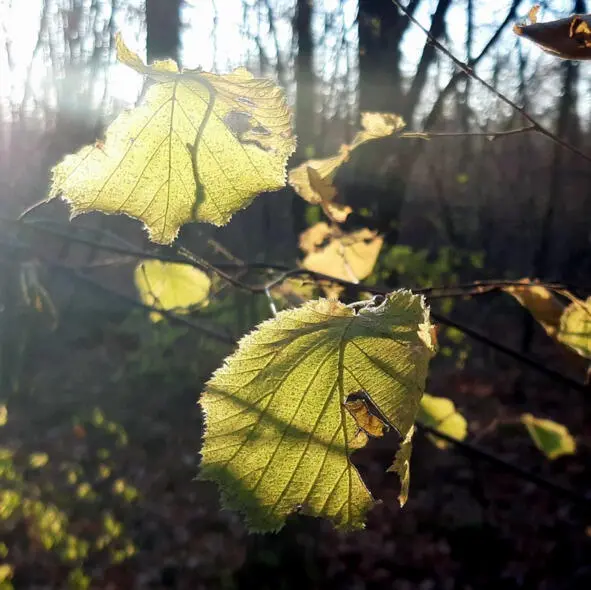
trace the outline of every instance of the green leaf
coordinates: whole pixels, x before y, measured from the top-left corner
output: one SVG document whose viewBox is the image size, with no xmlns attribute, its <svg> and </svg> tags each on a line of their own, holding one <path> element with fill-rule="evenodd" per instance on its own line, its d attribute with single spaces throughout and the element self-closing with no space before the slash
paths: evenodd
<svg viewBox="0 0 591 590">
<path fill-rule="evenodd" d="M 560 319 L 560 325 L 557 337 L 559 341 L 568 346 L 584 358 L 591 359 L 591 296 L 585 301 L 575 300 L 565 309 Z"/>
<path fill-rule="evenodd" d="M 218 482 L 226 507 L 242 511 L 251 530 L 272 531 L 282 527 L 288 514 L 298 509 L 307 514 L 326 517 L 343 529 L 363 528 L 366 513 L 375 502 L 350 459 L 352 452 L 364 444 L 359 438 L 359 417 L 346 406 L 349 395 L 363 390 L 386 421 L 406 439 L 405 466 L 410 452 L 410 436 L 424 387 L 429 359 L 433 351 L 428 313 L 422 297 L 401 290 L 392 293 L 379 305 L 370 302 L 348 306 L 333 300 L 320 299 L 280 313 L 240 341 L 238 349 L 214 375 L 207 385 L 201 400 L 206 419 L 200 478 Z"/>
<path fill-rule="evenodd" d="M 576 442 L 565 426 L 547 419 L 536 418 L 532 414 L 527 413 L 522 415 L 521 420 L 527 429 L 536 447 L 544 453 L 551 460 L 567 454 L 574 454 L 576 451 Z"/>
<path fill-rule="evenodd" d="M 7 422 L 7 420 L 8 414 L 6 405 L 2 404 L 0 406 L 0 426 L 4 426 Z"/>
<path fill-rule="evenodd" d="M 421 399 L 418 419 L 421 423 L 434 428 L 441 432 L 461 441 L 465 439 L 467 434 L 467 420 L 456 410 L 454 402 L 448 398 L 435 396 L 425 393 Z M 429 436 L 430 440 L 439 448 L 444 449 L 448 446 L 447 442 L 435 436 Z"/>
<path fill-rule="evenodd" d="M 190 307 L 197 306 L 203 306 L 207 304 L 211 281 L 205 273 L 198 269 L 186 264 L 162 262 L 158 260 L 146 260 L 139 263 L 135 270 L 135 283 L 143 302 L 148 305 L 177 313 L 187 313 Z M 157 312 L 151 312 L 150 317 L 153 322 L 160 321 L 164 317 Z"/>
<path fill-rule="evenodd" d="M 296 147 L 291 127 L 291 116 L 283 91 L 270 80 L 256 79 L 244 67 L 222 76 L 194 70 L 178 71 L 177 64 L 170 60 L 156 62 L 151 66 L 144 65 L 136 54 L 132 53 L 117 35 L 117 54 L 120 61 L 155 81 L 147 91 L 142 105 L 119 116 L 108 128 L 104 141 L 84 147 L 53 168 L 49 199 L 61 196 L 71 204 L 72 215 L 95 210 L 107 213 L 123 213 L 143 221 L 153 242 L 168 244 L 174 240 L 181 225 L 191 221 L 204 221 L 219 225 L 226 224 L 235 212 L 248 206 L 258 193 L 284 187 L 286 160 Z"/>
</svg>

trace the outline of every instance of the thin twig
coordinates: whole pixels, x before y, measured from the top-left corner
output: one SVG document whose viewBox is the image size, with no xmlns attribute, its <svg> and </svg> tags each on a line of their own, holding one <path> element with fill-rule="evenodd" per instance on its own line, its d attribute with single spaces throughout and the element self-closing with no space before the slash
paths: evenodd
<svg viewBox="0 0 591 590">
<path fill-rule="evenodd" d="M 428 139 L 434 138 L 459 137 L 484 137 L 492 140 L 503 137 L 521 134 L 538 130 L 534 125 L 527 125 L 519 128 L 509 130 L 488 132 L 484 131 L 464 131 L 452 132 L 442 131 L 408 132 L 404 132 L 399 135 L 402 137 L 414 137 Z"/>
<path fill-rule="evenodd" d="M 491 92 L 498 98 L 524 117 L 531 125 L 535 131 L 547 137 L 559 145 L 590 162 L 591 162 L 591 155 L 587 154 L 575 146 L 564 140 L 540 123 L 525 110 L 481 77 L 466 63 L 457 58 L 449 49 L 439 41 L 412 15 L 406 10 L 399 0 L 392 0 L 399 10 L 409 18 L 427 37 L 429 42 L 445 55 L 462 71 L 468 76 L 477 81 Z"/>
<path fill-rule="evenodd" d="M 572 501 L 591 510 L 591 497 L 586 494 L 581 494 L 571 488 L 563 486 L 521 467 L 486 450 L 472 444 L 466 441 L 461 441 L 442 432 L 433 427 L 417 422 L 417 428 L 441 439 L 453 445 L 461 452 L 466 454 L 488 462 L 520 478 L 533 483 L 557 495 L 565 497 Z"/>
</svg>

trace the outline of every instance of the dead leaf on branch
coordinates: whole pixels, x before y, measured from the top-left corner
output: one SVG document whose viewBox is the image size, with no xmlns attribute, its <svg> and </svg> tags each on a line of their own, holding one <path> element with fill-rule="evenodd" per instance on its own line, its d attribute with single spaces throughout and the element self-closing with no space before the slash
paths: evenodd
<svg viewBox="0 0 591 590">
<path fill-rule="evenodd" d="M 405 124 L 402 118 L 397 115 L 389 113 L 363 112 L 361 116 L 362 130 L 357 132 L 351 144 L 345 144 L 341 146 L 337 155 L 322 159 L 312 159 L 289 171 L 289 183 L 302 198 L 312 204 L 321 205 L 330 219 L 339 223 L 344 222 L 352 211 L 350 207 L 338 202 L 338 194 L 333 182 L 336 171 L 341 165 L 349 160 L 351 151 L 366 142 L 395 134 L 402 130 Z"/>
<path fill-rule="evenodd" d="M 219 225 L 226 224 L 235 212 L 248 206 L 257 194 L 285 186 L 286 160 L 296 147 L 291 127 L 291 116 L 283 91 L 270 80 L 257 79 L 242 67 L 224 76 L 194 70 L 179 71 L 173 60 L 158 61 L 148 67 L 117 37 L 117 55 L 121 62 L 154 80 L 141 106 L 120 115 L 107 130 L 104 142 L 87 146 L 67 157 L 52 170 L 52 183 L 48 199 L 61 196 L 70 203 L 73 216 L 94 210 L 110 213 L 123 213 L 143 221 L 153 242 L 168 244 L 174 240 L 181 225 L 191 221 L 203 221 Z"/>
<path fill-rule="evenodd" d="M 528 14 L 529 23 L 514 25 L 513 29 L 516 34 L 532 41 L 545 51 L 564 59 L 583 60 L 591 59 L 591 14 L 573 15 L 562 19 L 540 23 L 537 17 L 540 5 L 534 5 Z"/>
<path fill-rule="evenodd" d="M 569 292 L 563 289 L 556 292 L 572 302 L 566 307 L 551 290 L 528 279 L 520 279 L 524 286 L 518 285 L 507 286 L 502 289 L 513 296 L 521 305 L 525 307 L 540 324 L 551 338 L 563 345 L 571 357 L 577 360 L 577 367 L 581 368 L 581 356 L 585 359 L 591 359 L 591 297 L 586 301 L 582 301 Z"/>
</svg>

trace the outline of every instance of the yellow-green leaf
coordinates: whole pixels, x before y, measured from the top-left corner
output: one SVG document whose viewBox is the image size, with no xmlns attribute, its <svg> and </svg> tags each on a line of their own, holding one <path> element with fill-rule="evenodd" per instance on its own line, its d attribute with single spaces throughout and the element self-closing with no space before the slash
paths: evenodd
<svg viewBox="0 0 591 590">
<path fill-rule="evenodd" d="M 353 282 L 358 282 L 370 275 L 376 262 L 384 239 L 376 233 L 366 228 L 349 233 L 335 232 L 322 222 L 304 232 L 300 238 L 300 247 L 309 248 L 308 254 L 302 262 L 302 266 L 309 270 L 325 274 L 329 276 Z M 324 229 L 328 228 L 328 233 Z"/>
<path fill-rule="evenodd" d="M 357 308 L 326 299 L 308 302 L 300 308 L 283 311 L 240 341 L 238 349 L 214 375 L 207 385 L 201 401 L 206 418 L 201 478 L 218 482 L 226 506 L 243 512 L 250 529 L 262 531 L 278 530 L 288 514 L 298 509 L 307 514 L 326 517 L 342 528 L 360 528 L 374 501 L 350 459 L 351 453 L 359 447 L 358 422 L 345 405 L 350 394 L 363 390 L 381 415 L 407 439 L 414 423 L 423 391 L 429 359 L 433 351 L 428 314 L 423 298 L 403 290 L 392 293 L 379 306 L 371 302 Z"/>
<path fill-rule="evenodd" d="M 564 310 L 564 306 L 550 290 L 543 286 L 534 284 L 528 279 L 520 279 L 524 286 L 518 285 L 512 285 L 504 287 L 503 290 L 513 296 L 521 305 L 527 309 L 542 326 L 549 336 L 555 337 L 560 323 L 561 316 Z"/>
<path fill-rule="evenodd" d="M 521 420 L 527 429 L 536 447 L 552 460 L 564 455 L 573 454 L 576 452 L 576 442 L 566 427 L 551 420 L 538 418 L 528 413 L 527 413 L 522 415 Z"/>
<path fill-rule="evenodd" d="M 447 398 L 435 396 L 425 393 L 421 400 L 418 420 L 424 424 L 430 426 L 447 435 L 459 440 L 464 440 L 467 434 L 467 421 L 457 410 L 453 401 Z M 435 436 L 429 436 L 430 440 L 439 448 L 444 449 L 448 446 L 447 442 Z"/>
<path fill-rule="evenodd" d="M 0 426 L 4 426 L 6 424 L 8 415 L 7 409 L 6 405 L 2 404 L 0 406 Z"/>
<path fill-rule="evenodd" d="M 14 571 L 13 566 L 9 564 L 0 564 L 0 583 L 6 582 L 12 578 Z"/>
<path fill-rule="evenodd" d="M 560 327 L 557 337 L 559 341 L 568 346 L 582 356 L 591 360 L 591 296 L 585 301 L 575 300 L 565 309 L 560 319 Z"/>
<path fill-rule="evenodd" d="M 310 159 L 288 172 L 289 183 L 302 198 L 310 203 L 323 205 L 331 217 L 340 222 L 344 221 L 351 211 L 349 207 L 336 202 L 337 194 L 332 182 L 337 169 L 344 163 L 349 160 L 351 151 L 366 142 L 388 136 L 401 131 L 405 124 L 402 118 L 397 115 L 389 113 L 365 112 L 361 115 L 362 130 L 357 132 L 351 143 L 342 145 L 337 155 L 322 159 Z"/>
<path fill-rule="evenodd" d="M 246 207 L 259 192 L 277 189 L 284 185 L 286 161 L 296 146 L 291 127 L 291 116 L 283 91 L 270 80 L 257 79 L 244 68 L 239 68 L 226 75 L 217 75 L 194 70 L 179 71 L 175 63 L 170 60 L 146 66 L 117 36 L 117 51 L 120 61 L 153 79 L 142 105 L 119 116 L 107 130 L 105 141 L 90 145 L 67 157 L 53 169 L 49 199 L 60 195 L 71 204 L 72 215 L 94 210 L 110 213 L 123 213 L 143 221 L 153 241 L 164 244 L 172 242 L 182 224 L 192 221 L 204 221 L 219 225 L 226 224 L 235 212 Z"/>
<path fill-rule="evenodd" d="M 29 456 L 29 465 L 33 468 L 39 468 L 44 467 L 48 463 L 49 459 L 48 455 L 45 453 L 34 453 Z"/>
<path fill-rule="evenodd" d="M 178 313 L 186 313 L 191 307 L 207 305 L 211 281 L 209 277 L 202 271 L 192 266 L 179 263 L 170 263 L 157 260 L 146 260 L 139 263 L 135 270 L 135 283 L 141 298 L 144 303 L 153 307 Z M 150 319 L 155 322 L 161 320 L 163 316 L 157 312 L 151 312 Z"/>
</svg>

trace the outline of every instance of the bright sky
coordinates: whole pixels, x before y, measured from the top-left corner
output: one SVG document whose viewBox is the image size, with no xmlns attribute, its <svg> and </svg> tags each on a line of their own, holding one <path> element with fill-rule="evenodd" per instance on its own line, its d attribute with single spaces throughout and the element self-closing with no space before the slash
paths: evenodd
<svg viewBox="0 0 591 590">
<path fill-rule="evenodd" d="M 48 35 L 57 51 L 51 56 L 46 46 L 30 64 L 37 41 L 43 0 L 0 0 L 0 100 L 5 106 L 19 104 L 23 96 L 24 84 L 31 66 L 30 77 L 35 95 L 52 97 L 52 80 L 63 76 L 65 66 L 64 55 L 63 17 L 76 18 L 76 12 L 71 10 L 72 0 L 51 0 L 52 18 Z M 182 35 L 181 59 L 185 67 L 225 72 L 239 65 L 258 65 L 259 50 L 252 35 L 256 34 L 259 19 L 255 0 L 187 0 L 182 17 L 185 26 Z M 356 81 L 356 0 L 315 0 L 313 25 L 316 39 L 323 38 L 315 56 L 317 74 L 328 84 L 336 72 L 343 77 L 347 71 L 355 73 L 339 83 L 354 97 Z M 287 61 L 292 49 L 291 22 L 295 0 L 270 0 L 278 42 L 278 47 L 269 31 L 267 9 L 261 16 L 262 28 L 259 32 L 261 47 L 271 63 L 267 75 L 273 73 L 278 54 L 286 66 L 288 91 L 291 83 L 292 64 Z M 115 23 L 129 47 L 145 57 L 145 32 L 140 18 L 143 0 L 119 0 L 120 9 L 115 16 Z M 477 54 L 506 14 L 511 0 L 481 0 L 475 2 L 477 28 L 474 51 Z M 117 105 L 133 104 L 141 86 L 141 77 L 122 65 L 114 64 L 108 69 L 108 96 Z M 457 0 L 450 10 L 448 18 L 449 45 L 463 59 L 466 23 L 464 1 Z M 410 75 L 416 67 L 424 42 L 424 34 L 412 25 L 404 39 L 404 71 Z M 92 33 L 85 35 L 83 18 L 81 41 L 79 55 L 72 56 L 72 60 L 84 63 L 93 50 L 94 39 Z M 551 9 L 541 15 L 544 20 L 568 14 L 573 0 L 552 0 Z M 437 0 L 425 0 L 417 14 L 419 20 L 427 25 Z M 80 68 L 72 82 L 75 89 L 96 82 L 96 77 L 90 81 L 88 69 Z M 96 25 L 100 27 L 110 18 L 110 2 L 100 2 Z M 549 68 L 556 66 L 556 59 L 542 54 L 530 44 L 525 44 L 525 52 L 534 51 Z M 334 28 L 337 34 L 324 33 L 325 15 L 337 14 Z M 443 83 L 452 70 L 452 65 L 446 64 L 440 68 Z M 504 42 L 514 45 L 518 39 L 508 31 Z M 509 92 L 516 82 L 508 78 L 503 82 Z M 482 63 L 482 73 L 491 67 L 491 61 Z M 346 31 L 346 46 L 341 46 L 342 30 Z M 590 90 L 586 81 L 584 92 Z M 523 13 L 530 7 L 524 4 Z M 556 91 L 549 86 L 547 92 Z M 583 79 L 591 80 L 587 74 Z"/>
</svg>

